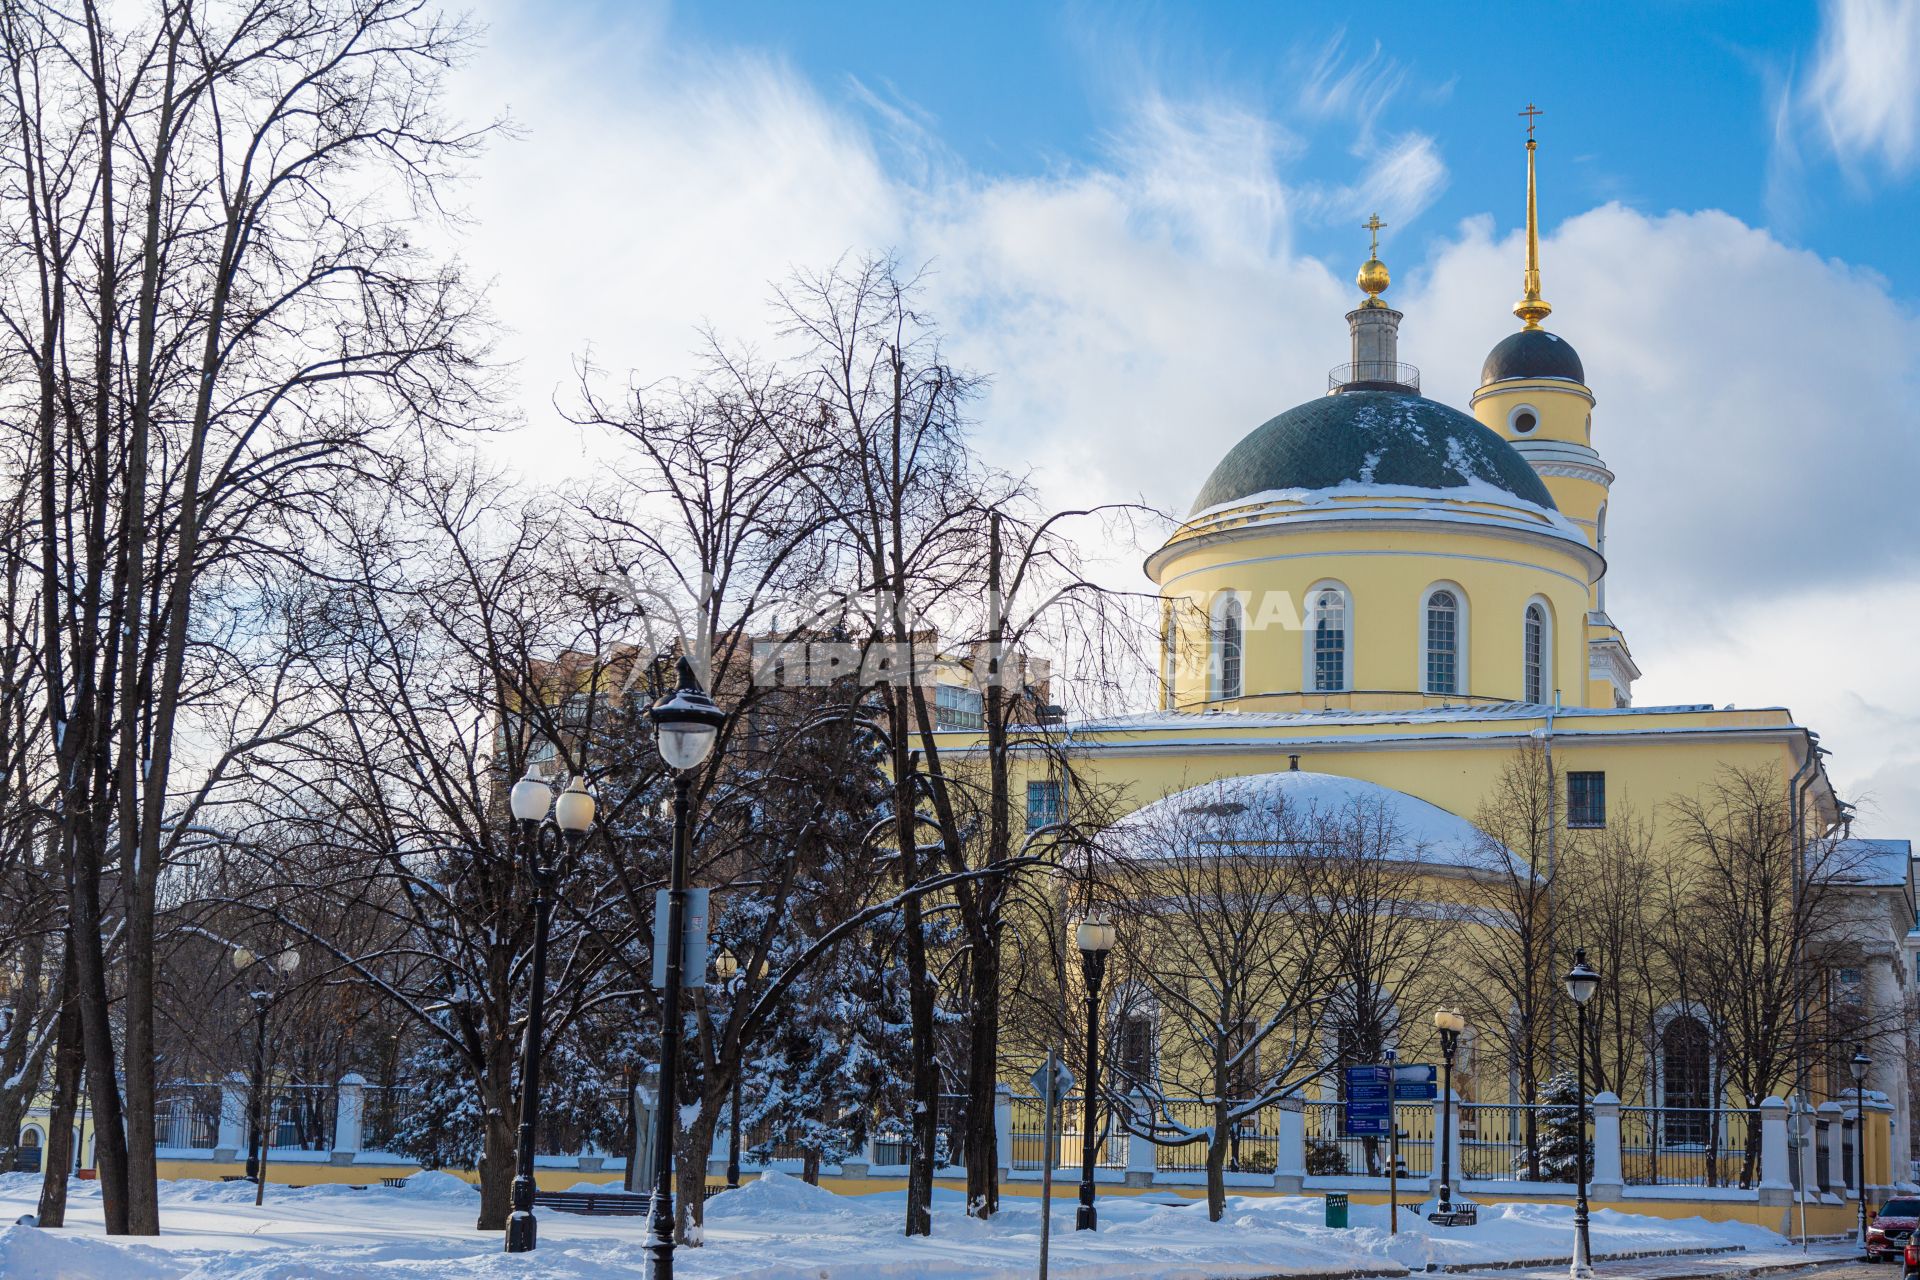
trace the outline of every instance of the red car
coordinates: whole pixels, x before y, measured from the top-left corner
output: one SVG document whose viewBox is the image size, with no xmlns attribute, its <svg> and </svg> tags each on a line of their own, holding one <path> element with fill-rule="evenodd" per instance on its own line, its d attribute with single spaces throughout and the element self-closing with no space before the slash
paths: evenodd
<svg viewBox="0 0 1920 1280">
<path fill-rule="evenodd" d="M 1866 1242 L 1866 1257 L 1871 1263 L 1901 1256 L 1920 1222 L 1920 1198 L 1898 1198 L 1887 1201 L 1868 1223 Z"/>
</svg>

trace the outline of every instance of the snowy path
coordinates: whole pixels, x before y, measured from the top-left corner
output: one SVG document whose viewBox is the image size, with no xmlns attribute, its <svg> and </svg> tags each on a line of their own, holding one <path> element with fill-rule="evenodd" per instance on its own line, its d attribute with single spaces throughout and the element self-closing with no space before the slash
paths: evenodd
<svg viewBox="0 0 1920 1280">
<path fill-rule="evenodd" d="M 497 1236 L 471 1230 L 478 1193 L 449 1175 L 424 1174 L 400 1189 L 270 1188 L 268 1205 L 256 1210 L 247 1184 L 162 1183 L 163 1236 L 141 1243 L 109 1241 L 101 1234 L 97 1186 L 75 1183 L 70 1229 L 53 1233 L 20 1226 L 0 1227 L 0 1276 L 13 1280 L 489 1280 L 499 1277 L 621 1277 L 641 1274 L 643 1222 L 542 1213 L 538 1253 L 508 1257 Z M 1075 1233 L 1070 1199 L 1053 1203 L 1053 1275 L 1062 1280 L 1227 1280 L 1286 1275 L 1395 1274 L 1565 1255 L 1571 1238 L 1571 1210 L 1541 1205 L 1485 1206 L 1480 1226 L 1427 1233 L 1426 1225 L 1403 1211 L 1401 1234 L 1387 1235 L 1384 1207 L 1354 1206 L 1352 1230 L 1324 1229 L 1318 1199 L 1233 1197 L 1223 1222 L 1209 1223 L 1199 1205 L 1173 1207 L 1115 1195 L 1102 1201 L 1099 1233 Z M 845 1198 L 775 1174 L 709 1202 L 706 1247 L 678 1251 L 675 1270 L 689 1280 L 996 1280 L 1034 1275 L 1038 1244 L 1038 1200 L 1009 1196 L 992 1224 L 966 1219 L 957 1193 L 937 1193 L 934 1237 L 909 1241 L 899 1235 L 902 1193 Z M 1594 1216 L 1594 1248 L 1598 1254 L 1734 1246 L 1785 1253 L 1782 1238 L 1756 1226 L 1687 1220 L 1674 1221 L 1601 1211 Z M 31 1175 L 0 1175 L 0 1223 L 32 1211 L 38 1183 Z M 1704 1277 L 1729 1269 L 1725 1255 L 1679 1266 L 1671 1274 Z M 1621 1264 L 1608 1276 L 1665 1273 L 1668 1269 Z M 1506 1270 L 1500 1280 L 1529 1280 L 1527 1270 Z"/>
</svg>

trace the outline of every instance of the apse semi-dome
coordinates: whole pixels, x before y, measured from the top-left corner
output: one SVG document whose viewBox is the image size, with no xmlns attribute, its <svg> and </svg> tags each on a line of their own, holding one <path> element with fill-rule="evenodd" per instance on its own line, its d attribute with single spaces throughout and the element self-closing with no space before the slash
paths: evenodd
<svg viewBox="0 0 1920 1280">
<path fill-rule="evenodd" d="M 1494 347 L 1484 362 L 1481 379 L 1482 385 L 1511 380 L 1528 379 L 1555 379 L 1584 384 L 1584 369 L 1580 358 L 1570 343 L 1545 329 L 1529 328 L 1511 334 Z"/>
<path fill-rule="evenodd" d="M 1434 401 L 1406 392 L 1352 390 L 1314 400 L 1277 415 L 1245 437 L 1226 454 L 1203 486 L 1192 510 L 1196 513 L 1274 491 L 1326 490 L 1353 486 L 1448 490 L 1486 485 L 1541 508 L 1554 511 L 1555 502 L 1534 470 L 1507 441 L 1472 417 Z"/>
</svg>

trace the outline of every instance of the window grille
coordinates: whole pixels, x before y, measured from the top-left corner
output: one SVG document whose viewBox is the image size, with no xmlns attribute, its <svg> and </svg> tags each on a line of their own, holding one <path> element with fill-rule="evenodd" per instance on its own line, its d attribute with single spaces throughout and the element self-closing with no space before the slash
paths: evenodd
<svg viewBox="0 0 1920 1280">
<path fill-rule="evenodd" d="M 1525 679 L 1525 701 L 1536 704 L 1544 703 L 1543 655 L 1545 624 L 1544 612 L 1538 604 L 1528 606 L 1525 616 L 1524 647 Z"/>
<path fill-rule="evenodd" d="M 1567 774 L 1567 791 L 1568 825 L 1572 827 L 1604 827 L 1606 823 L 1605 773 L 1596 771 L 1589 772 L 1573 771 Z"/>
<path fill-rule="evenodd" d="M 1314 690 L 1323 692 L 1344 690 L 1346 686 L 1346 658 L 1347 636 L 1345 598 L 1337 591 L 1327 590 L 1317 598 L 1315 606 L 1314 649 Z"/>
<path fill-rule="evenodd" d="M 1243 630 L 1241 605 L 1237 598 L 1229 596 L 1220 608 L 1218 625 L 1215 636 L 1218 679 L 1217 699 L 1239 698 L 1243 688 L 1242 680 Z"/>
<path fill-rule="evenodd" d="M 1450 590 L 1435 591 L 1429 598 L 1427 612 L 1427 635 L 1426 692 L 1439 694 L 1453 694 L 1458 692 L 1458 639 L 1459 611 L 1457 599 Z"/>
<path fill-rule="evenodd" d="M 1027 830 L 1031 832 L 1062 821 L 1064 817 L 1062 785 L 1058 780 L 1029 781 L 1027 785 Z"/>
</svg>

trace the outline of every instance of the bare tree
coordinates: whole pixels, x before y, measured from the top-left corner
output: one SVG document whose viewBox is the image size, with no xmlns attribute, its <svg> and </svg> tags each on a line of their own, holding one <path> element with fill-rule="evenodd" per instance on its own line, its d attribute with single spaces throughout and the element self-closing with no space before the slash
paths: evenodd
<svg viewBox="0 0 1920 1280">
<path fill-rule="evenodd" d="M 1475 874 L 1463 880 L 1462 913 L 1478 927 L 1458 929 L 1449 937 L 1463 958 L 1460 991 L 1479 1037 L 1501 1055 L 1527 1109 L 1524 1134 L 1528 1178 L 1539 1178 L 1540 1140 L 1534 1104 L 1551 1062 L 1557 1005 L 1561 1002 L 1559 928 L 1561 918 L 1556 888 L 1564 828 L 1555 793 L 1554 769 L 1543 744 L 1531 740 L 1509 758 L 1476 815 L 1482 838 L 1475 854 Z"/>
<path fill-rule="evenodd" d="M 1232 779 L 1142 809 L 1107 834 L 1117 853 L 1115 890 L 1121 897 L 1117 983 L 1150 996 L 1159 1014 L 1159 1071 L 1153 1079 L 1130 1079 L 1124 1122 L 1135 1137 L 1166 1146 L 1205 1142 L 1209 1219 L 1223 1216 L 1227 1157 L 1241 1125 L 1281 1098 L 1298 1092 L 1325 1069 L 1322 1048 L 1326 1008 L 1322 959 L 1326 930 L 1315 902 L 1313 865 L 1330 834 L 1312 807 L 1288 803 L 1284 794 Z M 1200 1115 L 1183 1112 L 1184 1099 L 1197 1100 Z"/>
<path fill-rule="evenodd" d="M 30 367 L 16 420 L 34 446 L 46 715 L 57 761 L 54 817 L 66 880 L 78 1018 L 100 1137 L 99 1164 L 109 1232 L 158 1231 L 154 1152 L 154 956 L 158 889 L 172 839 L 210 762 L 179 758 L 176 738 L 227 682 L 214 676 L 234 655 L 208 643 L 208 619 L 244 599 L 245 567 L 297 563 L 304 534 L 341 470 L 362 463 L 394 427 L 440 426 L 461 415 L 474 352 L 461 341 L 473 309 L 456 276 L 427 262 L 412 238 L 439 179 L 474 143 L 436 118 L 438 76 L 467 47 L 468 31 L 404 0 L 349 4 L 278 0 L 234 8 L 202 0 L 161 0 L 145 10 L 8 5 L 0 19 L 5 104 L 0 104 L 0 179 L 8 188 L 0 308 L 14 356 Z M 105 939 L 124 935 L 124 969 L 112 983 Z M 117 921 L 101 887 L 108 865 L 117 864 Z M 108 1007 L 110 985 L 120 988 L 119 1046 Z M 234 747 L 271 729 L 255 723 Z"/>
</svg>

